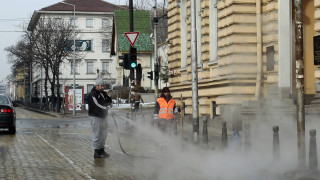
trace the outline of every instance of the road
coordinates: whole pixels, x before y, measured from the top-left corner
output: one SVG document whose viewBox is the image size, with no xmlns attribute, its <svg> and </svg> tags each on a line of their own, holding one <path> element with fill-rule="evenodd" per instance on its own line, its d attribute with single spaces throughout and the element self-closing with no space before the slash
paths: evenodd
<svg viewBox="0 0 320 180">
<path fill-rule="evenodd" d="M 192 131 L 188 135 L 187 126 L 185 129 L 187 136 L 171 135 L 165 135 L 155 127 L 151 126 L 149 115 L 142 116 L 138 115 L 136 120 L 126 123 L 126 112 L 119 110 L 113 111 L 118 127 L 118 133 L 122 147 L 126 154 L 121 150 L 113 117 L 110 112 L 108 117 L 109 128 L 106 148 L 111 157 L 103 159 L 93 159 L 92 139 L 89 117 L 67 118 L 60 118 L 34 112 L 17 106 L 17 135 L 7 135 L 5 130 L 0 132 L 0 179 L 64 179 L 76 179 L 139 180 L 187 180 L 195 179 L 204 180 L 261 179 L 288 179 L 283 176 L 292 166 L 282 166 L 289 161 L 284 155 L 284 161 L 275 162 L 272 157 L 272 151 L 266 150 L 262 154 L 255 151 L 243 152 L 244 147 L 230 139 L 228 149 L 222 151 L 217 144 L 213 147 L 204 145 L 194 146 L 186 137 L 192 137 Z M 270 149 L 263 147 L 259 149 Z"/>
<path fill-rule="evenodd" d="M 123 148 L 127 152 L 128 156 L 122 152 L 119 145 L 113 120 L 111 115 L 109 115 L 109 130 L 106 149 L 111 156 L 106 159 L 94 159 L 91 138 L 91 129 L 90 122 L 87 117 L 79 118 L 66 118 L 62 119 L 55 117 L 37 113 L 17 106 L 17 135 L 7 135 L 5 130 L 1 130 L 0 141 L 1 162 L 0 169 L 0 179 L 96 179 L 123 180 L 162 179 L 162 172 L 166 164 L 169 163 L 171 156 L 166 157 L 165 151 L 169 150 L 165 146 L 172 141 L 168 138 L 158 138 L 164 135 L 148 128 L 152 128 L 149 121 L 140 120 L 147 126 L 138 128 L 132 124 L 128 126 L 125 122 L 125 113 L 120 117 L 121 112 L 116 112 L 120 138 Z"/>
</svg>

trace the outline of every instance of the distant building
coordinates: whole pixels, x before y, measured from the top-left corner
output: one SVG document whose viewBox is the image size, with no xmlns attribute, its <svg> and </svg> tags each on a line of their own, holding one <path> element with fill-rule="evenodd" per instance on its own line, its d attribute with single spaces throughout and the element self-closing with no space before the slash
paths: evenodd
<svg viewBox="0 0 320 180">
<path fill-rule="evenodd" d="M 4 83 L 0 83 L 0 94 L 6 94 L 6 85 Z"/>
<path fill-rule="evenodd" d="M 48 17 L 65 20 L 68 20 L 75 26 L 76 30 L 80 32 L 78 36 L 82 38 L 79 40 L 85 42 L 91 48 L 85 49 L 85 56 L 81 59 L 78 58 L 81 52 L 76 51 L 76 58 L 75 69 L 76 79 L 75 84 L 84 87 L 84 94 L 90 92 L 95 82 L 95 79 L 99 76 L 103 78 L 108 86 L 116 83 L 117 74 L 116 65 L 117 62 L 116 57 L 110 55 L 113 23 L 113 14 L 114 10 L 126 9 L 126 7 L 119 6 L 100 0 L 65 0 L 66 4 L 60 2 L 34 12 L 28 26 L 28 31 L 35 31 L 40 17 Z M 73 74 L 72 70 L 73 64 L 73 58 L 67 60 L 64 64 L 60 66 L 60 83 L 61 85 L 60 92 L 64 93 L 64 86 L 73 86 Z M 37 70 L 33 72 L 33 96 L 44 96 L 44 70 L 37 66 Z M 75 5 L 75 19 L 73 20 L 74 11 L 73 6 L 67 4 Z"/>
</svg>

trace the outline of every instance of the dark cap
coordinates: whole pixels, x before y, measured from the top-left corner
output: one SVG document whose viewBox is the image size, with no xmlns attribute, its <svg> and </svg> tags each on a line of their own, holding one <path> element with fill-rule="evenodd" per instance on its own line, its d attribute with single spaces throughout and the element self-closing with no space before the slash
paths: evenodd
<svg viewBox="0 0 320 180">
<path fill-rule="evenodd" d="M 170 94 L 170 91 L 168 87 L 164 87 L 162 90 L 162 93 L 169 92 Z"/>
</svg>

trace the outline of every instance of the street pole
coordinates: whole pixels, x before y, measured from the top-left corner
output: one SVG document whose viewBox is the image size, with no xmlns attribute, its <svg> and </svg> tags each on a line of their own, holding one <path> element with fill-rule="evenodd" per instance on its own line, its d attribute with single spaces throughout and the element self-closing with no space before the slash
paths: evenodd
<svg viewBox="0 0 320 180">
<path fill-rule="evenodd" d="M 66 4 L 72 6 L 73 6 L 73 114 L 75 117 L 75 107 L 76 103 L 75 100 L 76 102 L 75 89 L 75 58 L 76 54 L 75 53 L 76 49 L 75 42 L 76 41 L 75 32 L 75 5 L 73 4 L 67 3 L 63 1 L 63 2 L 60 3 Z"/>
<path fill-rule="evenodd" d="M 296 48 L 296 79 L 297 101 L 297 124 L 298 146 L 298 161 L 300 167 L 305 167 L 306 160 L 305 137 L 305 118 L 304 95 L 304 70 L 303 47 L 303 24 L 302 5 L 302 1 L 300 0 L 296 0 L 294 1 L 295 5 L 295 26 Z"/>
<path fill-rule="evenodd" d="M 75 95 L 75 58 L 76 54 L 75 53 L 76 49 L 75 42 L 76 41 L 75 32 L 75 5 L 73 4 L 67 3 L 63 1 L 64 2 L 60 2 L 67 5 L 73 6 L 73 115 L 75 115 L 76 96 Z"/>
<path fill-rule="evenodd" d="M 157 51 L 157 0 L 154 0 L 153 15 L 154 16 L 153 21 L 153 27 L 154 49 L 154 71 L 156 75 L 156 72 L 159 72 L 159 65 Z M 158 97 L 159 92 L 158 87 L 158 78 L 157 80 L 155 75 L 154 79 L 155 89 L 155 99 L 159 98 Z"/>
<path fill-rule="evenodd" d="M 129 14 L 130 28 L 130 32 L 134 32 L 133 14 L 133 0 L 129 0 Z M 131 100 L 132 87 L 133 89 L 134 87 L 137 83 L 133 84 L 135 85 L 133 86 L 132 82 L 135 82 L 135 72 L 134 68 L 131 68 L 130 66 L 130 80 L 129 85 L 130 83 L 129 99 L 129 104 Z M 130 52 L 131 48 L 131 44 L 129 47 L 129 53 L 132 53 Z M 133 104 L 131 102 L 131 108 L 133 108 L 134 101 Z M 133 113 L 133 109 L 131 109 L 131 113 Z"/>
<path fill-rule="evenodd" d="M 75 115 L 75 107 L 76 101 L 75 103 L 76 99 L 75 86 L 75 52 L 76 48 L 75 43 L 75 5 L 73 5 L 74 10 L 73 15 L 73 23 L 74 21 L 73 28 L 73 96 L 74 94 L 73 101 L 73 115 Z"/>
<path fill-rule="evenodd" d="M 193 141 L 195 145 L 199 143 L 199 110 L 198 105 L 199 107 L 198 100 L 198 79 L 197 60 L 197 39 L 196 20 L 196 0 L 191 0 L 191 51 L 192 71 L 192 104 L 193 110 L 192 108 L 193 118 L 193 133 L 194 137 Z"/>
</svg>

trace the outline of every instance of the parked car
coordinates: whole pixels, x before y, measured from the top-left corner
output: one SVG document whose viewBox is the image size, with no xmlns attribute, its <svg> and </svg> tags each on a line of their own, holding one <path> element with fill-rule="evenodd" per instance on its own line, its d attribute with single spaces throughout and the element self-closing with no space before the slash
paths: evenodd
<svg viewBox="0 0 320 180">
<path fill-rule="evenodd" d="M 15 134 L 16 132 L 16 114 L 15 109 L 14 107 L 16 106 L 7 95 L 1 94 L 0 95 L 0 128 L 8 128 L 10 134 Z"/>
</svg>

